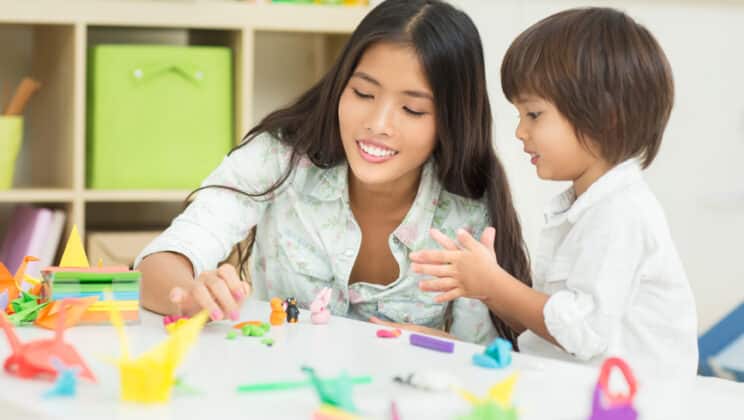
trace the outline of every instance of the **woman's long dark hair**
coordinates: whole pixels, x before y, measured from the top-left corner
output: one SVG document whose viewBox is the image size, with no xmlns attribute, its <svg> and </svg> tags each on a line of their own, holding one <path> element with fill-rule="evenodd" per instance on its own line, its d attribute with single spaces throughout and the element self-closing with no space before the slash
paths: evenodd
<svg viewBox="0 0 744 420">
<path fill-rule="evenodd" d="M 346 162 L 338 121 L 338 108 L 340 96 L 365 50 L 376 42 L 395 42 L 410 45 L 417 53 L 434 95 L 437 137 L 433 155 L 439 181 L 448 192 L 479 201 L 485 196 L 491 221 L 496 230 L 495 253 L 503 268 L 526 284 L 531 285 L 529 261 L 504 170 L 494 151 L 492 141 L 492 119 L 485 78 L 485 66 L 480 36 L 474 24 L 468 16 L 447 3 L 436 0 L 387 0 L 372 10 L 357 27 L 339 57 L 322 79 L 290 105 L 271 113 L 248 132 L 237 149 L 248 143 L 260 133 L 269 133 L 292 149 L 289 168 L 266 192 L 255 194 L 234 190 L 249 197 L 259 198 L 274 191 L 285 182 L 301 157 L 306 156 L 318 167 L 329 168 Z M 493 318 L 501 335 L 514 341 L 516 334 L 499 319 Z M 249 254 L 239 250 L 240 274 Z M 206 186 L 199 189 L 219 186 Z"/>
</svg>

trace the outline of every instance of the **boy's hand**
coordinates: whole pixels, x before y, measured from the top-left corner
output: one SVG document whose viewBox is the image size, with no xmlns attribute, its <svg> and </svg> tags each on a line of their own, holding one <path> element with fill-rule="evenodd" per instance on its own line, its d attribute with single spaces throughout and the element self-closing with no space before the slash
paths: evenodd
<svg viewBox="0 0 744 420">
<path fill-rule="evenodd" d="M 216 270 L 202 272 L 190 288 L 175 287 L 170 292 L 170 301 L 179 308 L 180 314 L 190 316 L 205 308 L 209 312 L 211 320 L 216 321 L 228 318 L 234 321 L 238 320 L 240 315 L 240 307 L 251 292 L 250 284 L 241 281 L 234 267 L 229 264 L 223 264 Z"/>
<path fill-rule="evenodd" d="M 436 229 L 431 229 L 430 234 L 444 249 L 440 250 L 427 250 L 411 253 L 412 269 L 418 273 L 430 275 L 437 278 L 430 280 L 420 281 L 420 290 L 434 292 L 445 292 L 435 297 L 435 302 L 446 302 L 462 297 L 485 299 L 492 285 L 495 278 L 502 269 L 498 264 L 494 249 L 495 231 L 494 227 L 488 227 L 484 231 L 479 242 L 463 229 L 458 229 L 457 236 L 458 244 Z"/>
</svg>

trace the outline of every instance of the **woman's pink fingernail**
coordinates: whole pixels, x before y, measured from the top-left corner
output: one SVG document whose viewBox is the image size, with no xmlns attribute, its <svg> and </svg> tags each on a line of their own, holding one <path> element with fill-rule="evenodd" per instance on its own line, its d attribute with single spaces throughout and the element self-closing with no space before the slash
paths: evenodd
<svg viewBox="0 0 744 420">
<path fill-rule="evenodd" d="M 231 311 L 229 314 L 231 320 L 235 321 L 239 320 L 240 316 L 240 314 L 238 310 L 233 310 L 235 311 Z"/>
<path fill-rule="evenodd" d="M 242 300 L 245 296 L 245 295 L 242 290 L 238 290 L 231 292 L 233 293 L 233 297 L 237 300 Z"/>
<path fill-rule="evenodd" d="M 210 314 L 211 318 L 213 321 L 217 321 L 221 320 L 223 316 L 221 311 L 215 310 Z"/>
</svg>

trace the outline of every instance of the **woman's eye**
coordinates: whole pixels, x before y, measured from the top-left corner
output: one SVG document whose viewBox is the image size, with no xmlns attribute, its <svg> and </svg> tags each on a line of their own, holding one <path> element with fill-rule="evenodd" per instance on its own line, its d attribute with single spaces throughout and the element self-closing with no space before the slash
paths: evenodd
<svg viewBox="0 0 744 420">
<path fill-rule="evenodd" d="M 407 107 L 403 107 L 404 110 L 409 114 L 415 116 L 421 116 L 426 114 L 426 112 L 419 112 L 411 109 Z"/>
<path fill-rule="evenodd" d="M 375 97 L 373 95 L 364 93 L 354 88 L 352 88 L 352 90 L 355 94 L 357 96 L 360 98 L 365 99 L 371 99 Z"/>
<path fill-rule="evenodd" d="M 534 120 L 538 118 L 541 114 L 541 112 L 527 112 L 527 116 L 532 119 Z"/>
</svg>

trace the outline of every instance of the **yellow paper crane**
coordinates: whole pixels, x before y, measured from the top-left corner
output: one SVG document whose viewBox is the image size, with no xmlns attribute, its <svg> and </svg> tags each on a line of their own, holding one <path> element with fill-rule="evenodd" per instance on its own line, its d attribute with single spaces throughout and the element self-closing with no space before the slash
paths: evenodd
<svg viewBox="0 0 744 420">
<path fill-rule="evenodd" d="M 159 344 L 133 360 L 129 353 L 128 339 L 124 330 L 122 317 L 114 307 L 111 311 L 111 321 L 116 329 L 120 339 L 121 354 L 119 359 L 113 362 L 119 367 L 120 374 L 121 400 L 125 401 L 145 403 L 168 402 L 175 379 L 174 373 L 186 353 L 196 340 L 207 319 L 207 311 L 203 311 L 191 318 Z"/>
<path fill-rule="evenodd" d="M 468 391 L 458 387 L 454 387 L 454 390 L 463 398 L 472 404 L 474 408 L 473 412 L 466 416 L 458 417 L 462 420 L 516 420 L 517 416 L 517 412 L 511 401 L 514 385 L 517 379 L 517 373 L 515 372 L 505 379 L 490 388 L 486 397 L 480 398 Z"/>
</svg>

